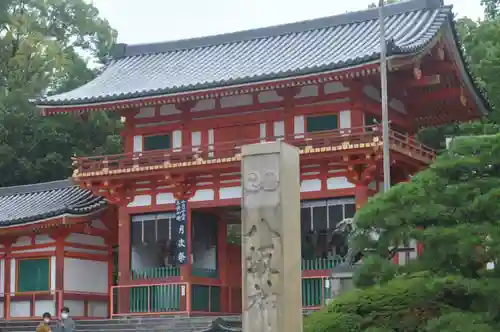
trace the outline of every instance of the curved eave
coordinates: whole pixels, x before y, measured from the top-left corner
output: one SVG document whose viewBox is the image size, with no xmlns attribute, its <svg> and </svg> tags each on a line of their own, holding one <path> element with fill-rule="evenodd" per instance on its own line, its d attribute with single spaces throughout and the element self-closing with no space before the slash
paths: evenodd
<svg viewBox="0 0 500 332">
<path fill-rule="evenodd" d="M 83 205 L 78 205 L 50 211 L 42 214 L 29 216 L 22 218 L 3 220 L 0 224 L 0 229 L 15 227 L 20 227 L 49 222 L 55 219 L 58 219 L 63 217 L 68 218 L 76 218 L 93 215 L 100 212 L 106 208 L 107 203 L 102 197 L 96 197 L 91 202 L 87 202 Z"/>
<path fill-rule="evenodd" d="M 381 54 L 374 54 L 358 64 L 353 64 L 349 67 L 341 66 L 336 66 L 321 68 L 317 68 L 291 72 L 286 72 L 256 77 L 237 79 L 220 82 L 213 82 L 185 87 L 147 91 L 93 98 L 79 99 L 68 101 L 47 101 L 43 99 L 30 100 L 39 108 L 44 109 L 64 109 L 68 111 L 76 111 L 87 108 L 96 108 L 105 109 L 116 104 L 127 104 L 152 99 L 160 98 L 185 99 L 185 100 L 202 99 L 199 95 L 218 93 L 220 95 L 229 95 L 238 94 L 234 90 L 262 91 L 269 90 L 272 85 L 286 86 L 301 85 L 297 81 L 308 80 L 313 79 L 319 76 L 348 76 L 351 72 L 368 68 L 378 67 L 378 59 Z"/>
<path fill-rule="evenodd" d="M 475 103 L 480 111 L 484 115 L 488 115 L 492 107 L 491 103 L 489 101 L 486 93 L 477 83 L 471 72 L 471 69 L 464 53 L 463 47 L 460 40 L 456 26 L 456 22 L 451 18 L 448 23 L 443 28 L 443 35 L 448 51 L 452 52 L 457 68 L 463 82 L 473 95 Z"/>
</svg>

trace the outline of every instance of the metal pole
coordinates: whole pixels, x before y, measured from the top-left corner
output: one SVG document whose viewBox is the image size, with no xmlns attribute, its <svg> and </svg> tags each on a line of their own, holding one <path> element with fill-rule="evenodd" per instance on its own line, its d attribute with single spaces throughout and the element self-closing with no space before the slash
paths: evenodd
<svg viewBox="0 0 500 332">
<path fill-rule="evenodd" d="M 387 54 L 385 34 L 384 9 L 384 0 L 380 0 L 378 10 L 379 8 L 380 34 L 380 46 L 381 50 L 380 61 L 381 91 L 382 122 L 383 153 L 383 164 L 384 184 L 383 188 L 385 192 L 389 190 L 391 184 L 390 169 L 390 165 L 389 132 L 388 100 L 387 75 Z"/>
</svg>

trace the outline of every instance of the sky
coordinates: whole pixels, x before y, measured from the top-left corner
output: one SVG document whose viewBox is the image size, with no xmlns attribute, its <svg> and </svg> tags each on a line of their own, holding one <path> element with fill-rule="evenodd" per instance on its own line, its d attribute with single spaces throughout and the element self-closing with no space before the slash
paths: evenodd
<svg viewBox="0 0 500 332">
<path fill-rule="evenodd" d="M 344 13 L 348 11 L 366 9 L 370 3 L 379 2 L 374 0 L 224 0 L 89 0 L 99 9 L 101 16 L 107 19 L 118 32 L 118 42 L 132 44 L 158 42 L 218 34 L 293 22 Z M 454 12 L 460 16 L 467 16 L 475 20 L 483 15 L 479 0 L 445 0 L 446 4 L 454 5 Z"/>
</svg>

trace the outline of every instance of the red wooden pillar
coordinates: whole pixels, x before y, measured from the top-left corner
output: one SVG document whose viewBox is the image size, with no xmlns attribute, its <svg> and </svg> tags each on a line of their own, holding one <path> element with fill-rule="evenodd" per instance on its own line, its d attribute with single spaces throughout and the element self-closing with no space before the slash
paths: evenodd
<svg viewBox="0 0 500 332">
<path fill-rule="evenodd" d="M 10 320 L 11 297 L 11 293 L 16 291 L 11 289 L 11 250 L 12 242 L 3 243 L 5 247 L 4 266 L 4 305 L 4 320 Z"/>
<path fill-rule="evenodd" d="M 362 109 L 358 107 L 356 107 L 351 110 L 351 127 L 354 128 L 359 128 L 360 132 L 362 129 L 360 128 L 364 127 L 364 115 Z M 353 133 L 355 134 L 358 132 L 354 131 Z"/>
<path fill-rule="evenodd" d="M 65 240 L 69 234 L 69 232 L 62 232 L 55 237 L 56 243 L 55 266 L 56 264 L 55 279 L 55 289 L 57 293 L 57 297 L 56 314 L 59 315 L 61 310 L 63 306 L 64 296 L 64 264 L 65 248 L 64 244 Z"/>
<path fill-rule="evenodd" d="M 284 104 L 284 113 L 283 111 L 284 117 L 283 121 L 284 123 L 284 134 L 285 140 L 293 137 L 294 129 L 294 99 L 297 94 L 301 92 L 301 87 L 290 87 L 276 90 L 278 95 L 283 98 Z"/>
<path fill-rule="evenodd" d="M 131 231 L 131 224 L 130 215 L 125 210 L 124 206 L 120 206 L 118 209 L 118 285 L 127 285 L 130 281 L 130 267 L 131 245 L 130 241 Z M 118 302 L 118 313 L 128 313 L 130 309 L 130 292 L 128 288 L 119 288 L 117 300 Z M 113 308 L 109 309 L 113 311 Z"/>
<path fill-rule="evenodd" d="M 368 184 L 363 181 L 362 181 L 355 184 L 355 196 L 356 210 L 360 209 L 363 205 L 367 203 L 369 195 L 369 191 Z"/>
<path fill-rule="evenodd" d="M 228 287 L 228 270 L 227 247 L 227 223 L 225 219 L 218 218 L 217 223 L 218 237 L 218 241 L 217 245 L 218 249 L 217 257 L 218 261 L 219 278 L 221 282 L 221 290 L 220 294 L 221 300 L 221 311 L 224 313 L 230 312 L 229 302 L 229 297 L 231 293 Z"/>
</svg>

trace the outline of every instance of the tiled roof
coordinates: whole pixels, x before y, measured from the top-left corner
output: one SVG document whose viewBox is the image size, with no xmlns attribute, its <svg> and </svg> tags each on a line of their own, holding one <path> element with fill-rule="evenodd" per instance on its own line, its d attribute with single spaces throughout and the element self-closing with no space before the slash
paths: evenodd
<svg viewBox="0 0 500 332">
<path fill-rule="evenodd" d="M 90 191 L 80 188 L 70 180 L 59 181 L 12 187 L 0 188 L 0 227 L 29 223 L 66 214 L 73 215 L 84 215 L 99 210 L 105 206 L 106 202 L 103 198 L 94 196 Z"/>
<path fill-rule="evenodd" d="M 137 45 L 118 45 L 115 57 L 96 79 L 72 91 L 49 97 L 41 98 L 35 102 L 40 106 L 62 106 L 90 104 L 192 91 L 203 89 L 255 82 L 332 71 L 378 60 L 380 55 L 378 9 L 370 9 L 336 16 L 277 26 L 214 36 L 161 43 Z M 453 22 L 451 7 L 442 5 L 442 0 L 410 0 L 386 6 L 386 31 L 389 55 L 409 54 L 420 51 L 431 42 L 445 22 Z"/>
</svg>

